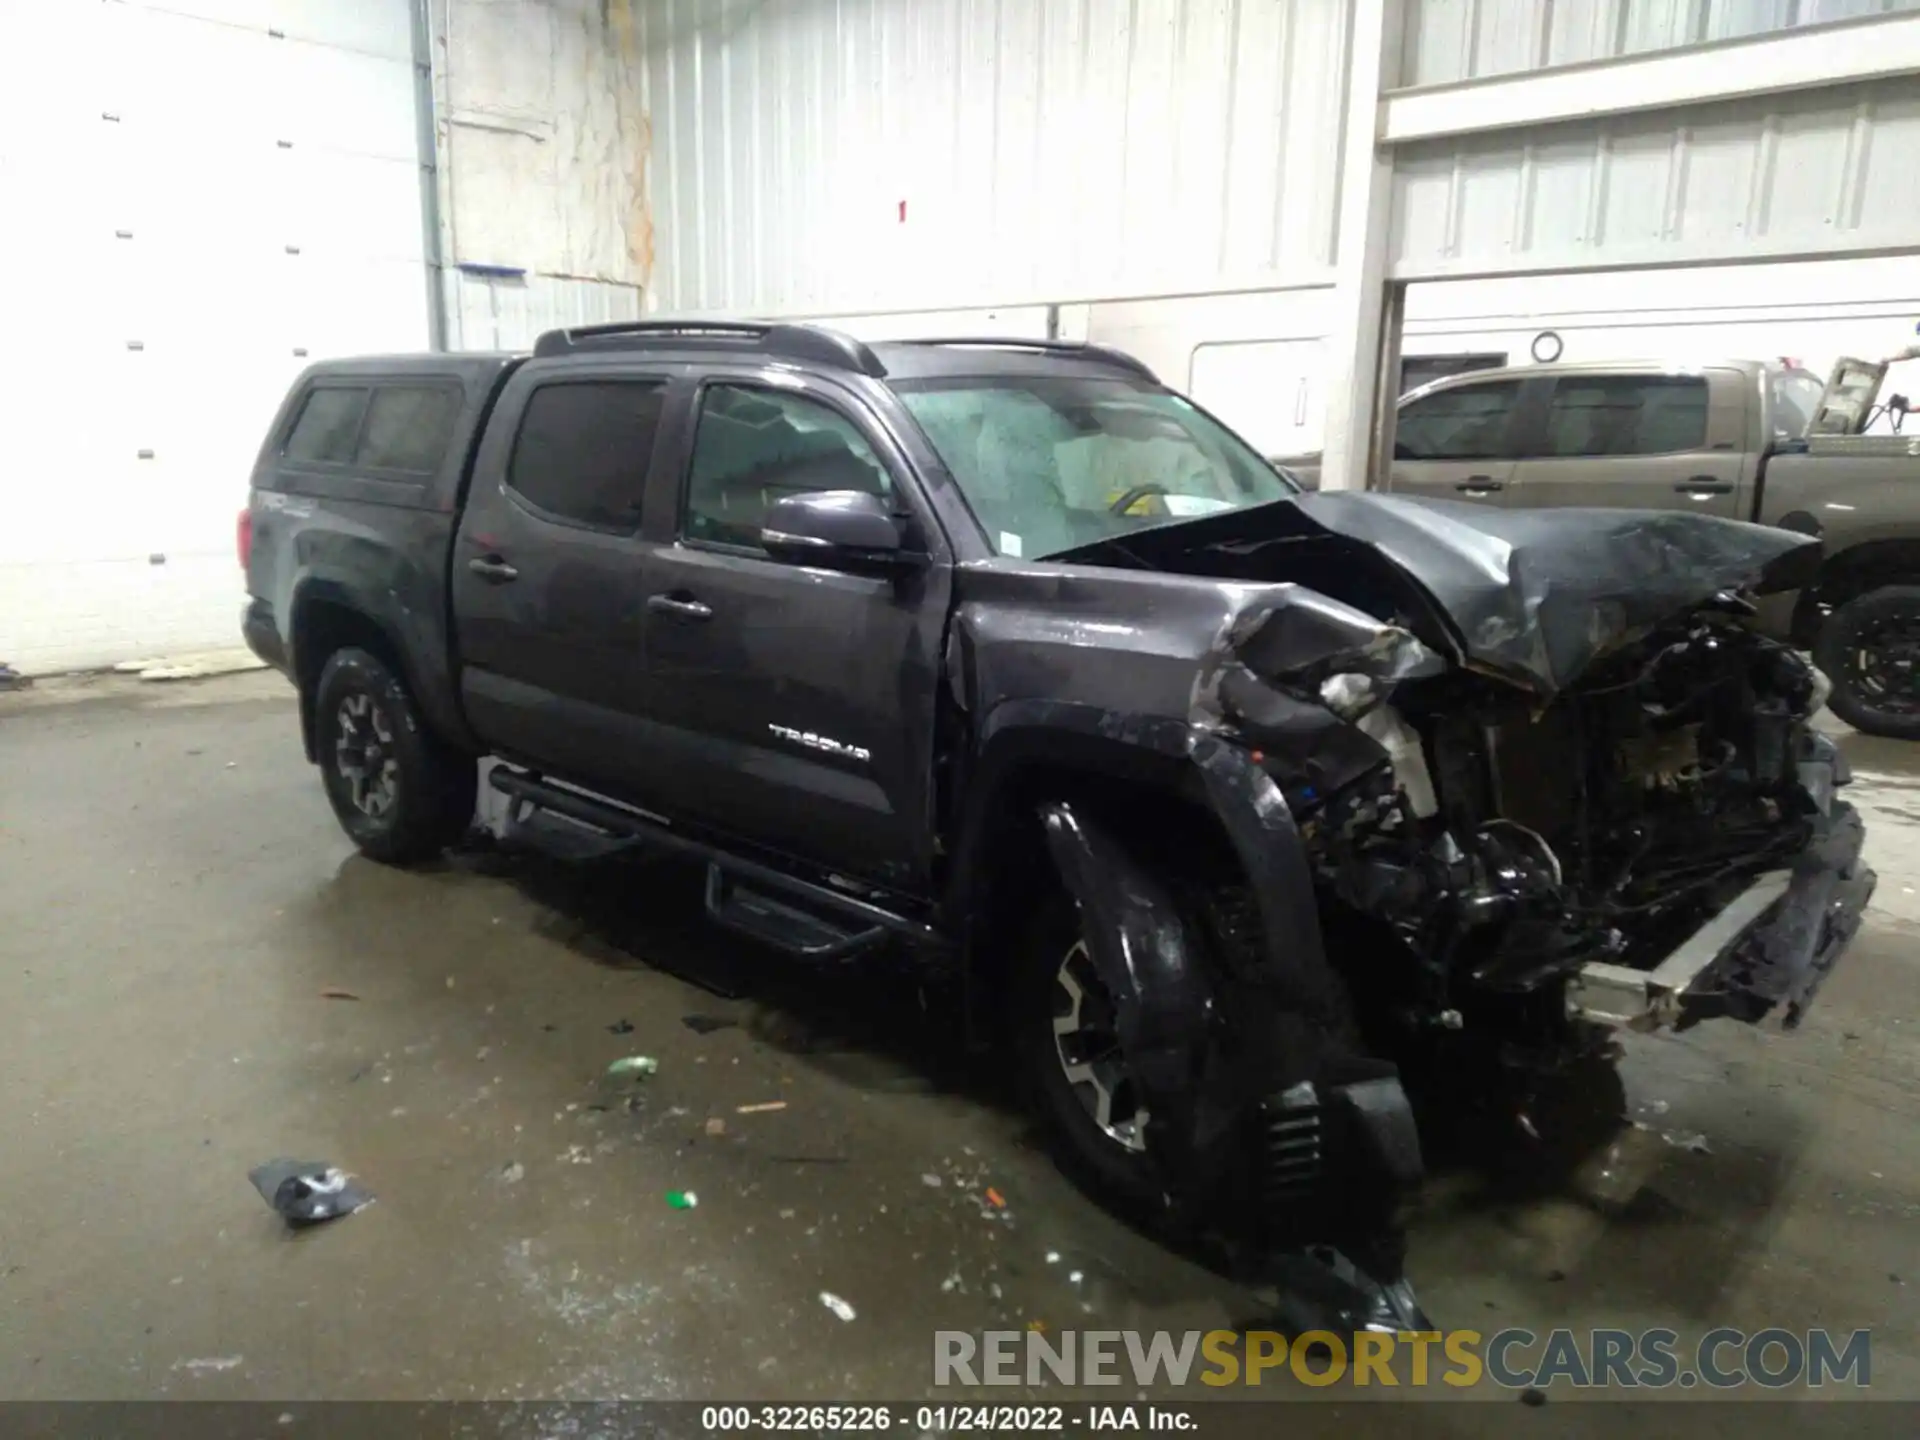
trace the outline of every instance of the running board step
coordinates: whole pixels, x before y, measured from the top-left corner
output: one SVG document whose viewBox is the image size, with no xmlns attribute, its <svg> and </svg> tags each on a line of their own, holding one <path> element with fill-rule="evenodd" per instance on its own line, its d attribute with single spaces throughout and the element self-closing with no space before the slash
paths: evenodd
<svg viewBox="0 0 1920 1440">
<path fill-rule="evenodd" d="M 797 957 L 819 960 L 842 960 L 867 952 L 891 936 L 934 950 L 946 943 L 931 927 L 865 899 L 785 872 L 769 864 L 739 856 L 675 830 L 658 817 L 498 764 L 489 771 L 489 785 L 511 800 L 556 815 L 585 828 L 584 840 L 609 839 L 704 861 L 708 866 L 706 911 L 716 923 Z"/>
<path fill-rule="evenodd" d="M 710 920 L 719 926 L 789 954 L 812 961 L 838 961 L 850 959 L 874 949 L 888 937 L 882 926 L 854 927 L 771 895 L 727 875 L 717 863 L 708 866 L 704 907 Z"/>
</svg>

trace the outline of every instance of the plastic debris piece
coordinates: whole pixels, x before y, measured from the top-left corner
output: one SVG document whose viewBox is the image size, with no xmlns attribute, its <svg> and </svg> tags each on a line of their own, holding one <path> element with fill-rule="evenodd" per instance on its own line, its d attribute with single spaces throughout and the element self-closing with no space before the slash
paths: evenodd
<svg viewBox="0 0 1920 1440">
<path fill-rule="evenodd" d="M 1059 1252 L 1054 1250 L 1049 1250 L 1045 1256 L 1046 1263 L 1050 1264 L 1055 1264 L 1059 1263 L 1061 1256 Z"/>
<path fill-rule="evenodd" d="M 611 1063 L 605 1073 L 609 1080 L 636 1080 L 654 1075 L 658 1069 L 658 1060 L 651 1056 L 638 1055 L 623 1057 Z"/>
<path fill-rule="evenodd" d="M 690 1014 L 682 1017 L 682 1024 L 697 1034 L 706 1035 L 719 1030 L 736 1027 L 738 1023 L 735 1019 L 698 1014 Z"/>
<path fill-rule="evenodd" d="M 923 1184 L 931 1188 L 940 1188 L 945 1184 L 941 1176 L 930 1172 L 923 1172 L 920 1178 Z"/>
<path fill-rule="evenodd" d="M 634 1026 L 624 1017 L 607 1026 L 608 1031 L 616 1035 L 625 1035 L 633 1032 Z"/>
<path fill-rule="evenodd" d="M 821 1303 L 845 1323 L 855 1320 L 857 1313 L 852 1305 L 832 1292 L 822 1291 L 819 1296 Z"/>
<path fill-rule="evenodd" d="M 324 1162 L 302 1161 L 280 1158 L 253 1168 L 248 1178 L 265 1201 L 292 1226 L 306 1226 L 349 1215 L 371 1203 L 375 1196 L 344 1172 Z"/>
<path fill-rule="evenodd" d="M 320 998 L 335 1000 L 357 1001 L 361 998 L 358 994 L 344 989 L 329 987 L 320 991 Z"/>
<path fill-rule="evenodd" d="M 1005 1208 L 1007 1202 L 995 1188 L 988 1187 L 985 1192 L 985 1196 L 989 1203 L 996 1208 Z"/>
<path fill-rule="evenodd" d="M 691 1191 L 669 1191 L 664 1194 L 669 1207 L 678 1210 L 689 1210 L 697 1207 L 698 1201 L 697 1195 Z"/>
<path fill-rule="evenodd" d="M 716 1116 L 708 1119 L 705 1123 L 705 1133 L 709 1136 L 723 1136 L 726 1131 L 726 1125 L 724 1119 Z"/>
<path fill-rule="evenodd" d="M 499 1177 L 502 1183 L 510 1184 L 515 1183 L 524 1178 L 525 1172 L 524 1167 L 520 1162 L 514 1161 L 503 1167 L 499 1173 Z"/>
<path fill-rule="evenodd" d="M 1083 1281 L 1084 1275 L 1082 1271 L 1074 1270 L 1069 1273 L 1068 1278 L 1070 1282 L 1077 1285 Z"/>
<path fill-rule="evenodd" d="M 788 1106 L 786 1101 L 770 1101 L 738 1106 L 735 1113 L 742 1114 L 764 1113 L 784 1110 Z"/>
<path fill-rule="evenodd" d="M 1044 1320 L 1038 1318 L 1030 1319 L 1027 1325 L 1027 1329 L 1032 1332 L 1042 1334 L 1046 1333 L 1048 1328 Z"/>
</svg>

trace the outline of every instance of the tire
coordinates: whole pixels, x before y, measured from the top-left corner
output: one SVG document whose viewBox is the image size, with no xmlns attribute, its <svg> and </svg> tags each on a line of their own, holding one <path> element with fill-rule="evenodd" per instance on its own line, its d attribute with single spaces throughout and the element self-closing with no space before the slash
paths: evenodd
<svg viewBox="0 0 1920 1440">
<path fill-rule="evenodd" d="M 1910 669 L 1887 672 L 1888 663 L 1920 664 L 1920 586 L 1902 585 L 1874 589 L 1836 609 L 1823 623 L 1814 651 L 1815 661 L 1833 684 L 1827 706 L 1846 723 L 1865 734 L 1902 739 L 1920 739 L 1920 671 Z M 1886 645 L 1891 631 L 1910 654 L 1903 662 L 1889 662 L 1884 651 L 1873 647 Z M 1897 687 L 1903 679 L 1909 687 L 1909 698 L 1889 692 L 1889 680 Z M 1863 664 L 1863 654 L 1879 658 Z"/>
<path fill-rule="evenodd" d="M 451 748 L 425 727 L 403 683 L 379 658 L 361 648 L 343 648 L 330 656 L 321 672 L 313 695 L 316 751 L 326 793 L 343 829 L 362 853 L 384 863 L 402 865 L 435 858 L 465 832 L 475 812 L 478 768 L 473 759 Z"/>
<path fill-rule="evenodd" d="M 1058 977 L 1071 952 L 1084 944 L 1077 909 L 1066 894 L 1056 891 L 1042 904 L 1023 937 L 1008 990 L 1010 1041 L 1019 1070 L 1020 1089 L 1043 1131 L 1057 1163 L 1068 1176 L 1130 1218 L 1148 1223 L 1164 1211 L 1164 1189 L 1153 1161 L 1142 1148 L 1130 1148 L 1101 1127 L 1079 1089 L 1070 1081 L 1054 1027 L 1055 1014 L 1070 1000 Z"/>
</svg>

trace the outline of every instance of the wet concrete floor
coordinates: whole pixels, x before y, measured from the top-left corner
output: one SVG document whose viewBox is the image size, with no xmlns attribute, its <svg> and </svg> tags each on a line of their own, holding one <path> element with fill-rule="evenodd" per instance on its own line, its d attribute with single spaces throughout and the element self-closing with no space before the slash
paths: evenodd
<svg viewBox="0 0 1920 1440">
<path fill-rule="evenodd" d="M 539 865 L 478 857 L 404 874 L 354 856 L 299 752 L 291 698 L 278 676 L 247 675 L 174 687 L 104 681 L 0 698 L 0 1302 L 0 1398 L 912 1398 L 930 1394 L 934 1329 L 1210 1329 L 1258 1318 L 1258 1299 L 1110 1219 L 1057 1175 L 985 1065 L 958 1052 L 953 1021 L 890 971 L 795 975 L 703 930 L 693 893 L 671 869 Z M 1626 1075 L 1639 1119 L 1607 1175 L 1560 1196 L 1517 1200 L 1460 1175 L 1437 1180 L 1416 1222 L 1410 1269 L 1428 1310 L 1445 1327 L 1501 1327 L 1872 1328 L 1872 1393 L 1920 1400 L 1920 893 L 1920 748 L 1847 735 L 1882 887 L 1863 934 L 1800 1033 L 1781 1038 L 1725 1023 L 1632 1046 Z M 378 1203 L 330 1226 L 291 1235 L 246 1183 L 248 1167 L 281 1155 L 331 1160 L 365 1179 Z M 631 1111 L 600 1088 L 607 1063 L 633 1053 L 660 1061 Z M 1268 1396 L 1357 1398 L 1268 1376 Z"/>
</svg>

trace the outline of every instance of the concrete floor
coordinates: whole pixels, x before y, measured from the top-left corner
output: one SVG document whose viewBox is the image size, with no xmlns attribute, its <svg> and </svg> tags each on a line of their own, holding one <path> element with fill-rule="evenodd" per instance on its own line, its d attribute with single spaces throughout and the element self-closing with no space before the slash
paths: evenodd
<svg viewBox="0 0 1920 1440">
<path fill-rule="evenodd" d="M 1249 1296 L 1116 1223 L 1061 1180 L 984 1074 L 899 976 L 792 974 L 706 935 L 674 873 L 470 860 L 399 874 L 353 855 L 299 752 L 291 697 L 277 676 L 246 675 L 170 687 L 101 680 L 0 698 L 0 1157 L 0 1398 L 909 1398 L 928 1394 L 934 1328 L 1216 1328 L 1257 1314 Z M 1517 1202 L 1458 1177 L 1437 1183 L 1417 1222 L 1411 1270 L 1427 1308 L 1443 1326 L 1873 1328 L 1873 1394 L 1920 1399 L 1920 1130 L 1920 748 L 1846 736 L 1883 885 L 1864 932 L 1800 1033 L 1782 1039 L 1728 1024 L 1633 1046 L 1627 1077 L 1643 1120 L 1615 1161 L 1610 1207 L 1576 1195 Z M 355 1171 L 379 1196 L 370 1210 L 300 1235 L 288 1234 L 247 1184 L 248 1167 L 280 1155 L 329 1160 Z M 631 1052 L 659 1058 L 640 1109 L 598 1108 L 603 1067 Z M 738 994 L 726 999 L 667 972 L 717 970 Z M 858 1311 L 842 1323 L 818 1299 L 824 1289 Z M 697 1209 L 670 1208 L 669 1190 L 695 1191 Z M 688 1015 L 738 1022 L 702 1035 Z"/>
</svg>

